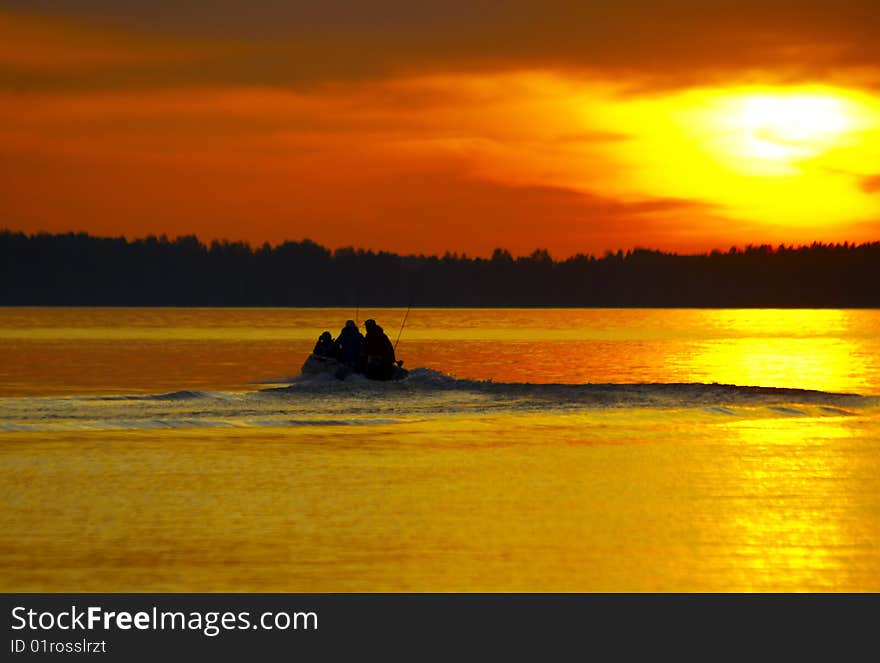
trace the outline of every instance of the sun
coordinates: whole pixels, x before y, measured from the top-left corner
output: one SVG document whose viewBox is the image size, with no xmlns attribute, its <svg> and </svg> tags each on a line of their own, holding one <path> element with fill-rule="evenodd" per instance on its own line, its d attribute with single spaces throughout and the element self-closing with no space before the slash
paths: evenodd
<svg viewBox="0 0 880 663">
<path fill-rule="evenodd" d="M 756 159 L 789 162 L 814 157 L 835 146 L 841 136 L 853 124 L 843 99 L 828 95 L 806 94 L 753 94 L 737 100 L 738 109 L 734 111 L 742 132 L 743 150 Z"/>
<path fill-rule="evenodd" d="M 861 184 L 876 171 L 880 158 L 880 98 L 860 90 L 822 85 L 783 86 L 757 85 L 697 89 L 612 100 L 599 116 L 598 129 L 620 132 L 629 138 L 606 143 L 603 162 L 618 164 L 602 182 L 604 189 L 621 198 L 643 196 L 701 201 L 713 210 L 705 216 L 707 229 L 717 218 L 730 219 L 767 237 L 772 230 L 776 237 L 814 239 L 848 227 L 860 230 L 880 215 L 880 198 Z M 595 185 L 595 171 L 584 188 Z"/>
<path fill-rule="evenodd" d="M 734 172 L 757 177 L 773 177 L 801 175 L 808 169 L 820 164 L 834 169 L 842 165 L 834 163 L 857 147 L 865 130 L 876 123 L 876 115 L 857 94 L 828 87 L 813 87 L 792 89 L 746 88 L 722 92 L 702 106 L 702 141 Z M 850 169 L 854 164 L 844 164 Z"/>
</svg>

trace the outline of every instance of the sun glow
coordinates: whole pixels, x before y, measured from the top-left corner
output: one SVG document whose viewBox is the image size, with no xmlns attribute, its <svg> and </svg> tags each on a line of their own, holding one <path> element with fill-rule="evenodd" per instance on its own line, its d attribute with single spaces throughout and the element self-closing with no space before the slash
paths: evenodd
<svg viewBox="0 0 880 663">
<path fill-rule="evenodd" d="M 675 94 L 620 99 L 590 115 L 604 129 L 616 128 L 632 138 L 609 145 L 603 162 L 618 164 L 616 181 L 611 178 L 602 185 L 620 197 L 639 193 L 705 202 L 722 218 L 740 223 L 746 236 L 760 232 L 770 241 L 808 241 L 825 235 L 816 232 L 825 229 L 836 233 L 880 217 L 880 198 L 861 186 L 880 162 L 880 100 L 865 92 L 825 86 L 770 87 L 747 86 L 697 89 Z"/>
<path fill-rule="evenodd" d="M 678 99 L 681 108 L 672 110 L 683 140 L 697 141 L 704 154 L 730 173 L 754 177 L 802 176 L 815 174 L 817 170 L 846 172 L 857 174 L 866 167 L 865 156 L 877 147 L 878 107 L 876 100 L 848 91 L 820 87 L 785 90 L 746 88 L 713 91 L 707 90 Z"/>
<path fill-rule="evenodd" d="M 858 172 L 858 164 L 853 162 L 853 150 L 864 149 L 865 132 L 876 125 L 875 109 L 871 109 L 864 100 L 851 93 L 831 89 L 819 88 L 790 91 L 743 90 L 720 95 L 703 106 L 702 124 L 706 127 L 710 146 L 717 158 L 737 172 L 748 175 L 777 177 L 803 174 L 808 166 L 818 163 L 834 168 L 846 162 L 845 169 Z"/>
<path fill-rule="evenodd" d="M 795 95 L 787 96 L 765 95 L 748 96 L 742 100 L 738 118 L 743 128 L 745 150 L 760 159 L 783 160 L 790 161 L 814 156 L 832 147 L 839 136 L 854 124 L 848 115 L 844 102 L 840 98 L 815 95 Z"/>
</svg>

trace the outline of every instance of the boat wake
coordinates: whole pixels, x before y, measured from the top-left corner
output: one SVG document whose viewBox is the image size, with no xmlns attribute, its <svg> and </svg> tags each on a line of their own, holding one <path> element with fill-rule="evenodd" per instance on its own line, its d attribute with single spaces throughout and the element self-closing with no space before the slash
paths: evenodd
<svg viewBox="0 0 880 663">
<path fill-rule="evenodd" d="M 149 430 L 226 427 L 230 428 L 387 425 L 427 418 L 472 415 L 591 412 L 630 409 L 685 410 L 721 418 L 764 416 L 849 416 L 880 405 L 880 397 L 787 388 L 695 383 L 617 384 L 563 384 L 507 383 L 456 378 L 429 368 L 415 368 L 402 381 L 376 382 L 355 374 L 341 381 L 328 374 L 295 377 L 286 385 L 241 392 L 183 390 L 159 394 L 29 398 L 0 398 L 0 431 Z"/>
<path fill-rule="evenodd" d="M 361 392 L 379 395 L 455 392 L 488 395 L 500 398 L 532 399 L 537 403 L 631 407 L 676 407 L 743 404 L 764 405 L 775 403 L 798 403 L 861 407 L 880 402 L 880 398 L 859 395 L 790 388 L 747 386 L 713 383 L 626 383 L 608 384 L 590 383 L 578 384 L 556 383 L 507 383 L 488 380 L 460 379 L 429 368 L 415 368 L 406 380 L 388 383 L 376 383 L 355 374 L 342 382 L 326 375 L 294 378 L 289 386 L 265 389 L 262 393 L 283 394 L 325 393 L 354 393 Z"/>
</svg>

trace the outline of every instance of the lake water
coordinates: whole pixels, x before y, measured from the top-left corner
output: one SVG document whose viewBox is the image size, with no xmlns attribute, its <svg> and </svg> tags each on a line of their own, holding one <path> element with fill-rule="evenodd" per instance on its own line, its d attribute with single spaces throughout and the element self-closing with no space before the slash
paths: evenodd
<svg viewBox="0 0 880 663">
<path fill-rule="evenodd" d="M 405 309 L 0 309 L 0 591 L 880 591 L 880 310 L 410 310 L 397 350 L 412 373 L 397 383 L 299 377 L 299 367 L 322 330 L 337 334 L 346 318 L 375 317 L 396 340 Z"/>
</svg>

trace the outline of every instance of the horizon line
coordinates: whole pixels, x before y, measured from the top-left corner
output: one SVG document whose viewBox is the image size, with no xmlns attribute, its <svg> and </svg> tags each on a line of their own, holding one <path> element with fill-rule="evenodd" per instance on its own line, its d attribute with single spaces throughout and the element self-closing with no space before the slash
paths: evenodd
<svg viewBox="0 0 880 663">
<path fill-rule="evenodd" d="M 793 251 L 818 247 L 853 249 L 880 245 L 880 239 L 858 242 L 848 240 L 831 242 L 815 240 L 809 243 L 790 244 L 748 243 L 743 245 L 733 244 L 726 248 L 716 247 L 702 251 L 681 253 L 676 250 L 668 250 L 636 245 L 627 248 L 607 249 L 600 254 L 589 252 L 576 252 L 565 258 L 554 258 L 548 249 L 538 246 L 529 253 L 514 255 L 503 246 L 496 246 L 490 255 L 471 254 L 466 251 L 446 250 L 442 253 L 403 253 L 391 250 L 350 245 L 330 247 L 308 237 L 281 240 L 274 244 L 268 240 L 258 243 L 243 239 L 216 238 L 209 240 L 202 239 L 195 233 L 185 233 L 172 236 L 167 233 L 130 237 L 124 235 L 101 235 L 82 230 L 70 230 L 62 232 L 39 231 L 29 232 L 0 227 L 0 235 L 20 235 L 27 239 L 37 239 L 43 237 L 59 237 L 82 236 L 97 240 L 124 241 L 128 243 L 146 242 L 151 240 L 170 244 L 183 240 L 194 240 L 209 251 L 213 244 L 246 246 L 253 252 L 266 248 L 273 250 L 286 245 L 313 245 L 328 252 L 333 256 L 338 253 L 351 251 L 357 254 L 383 254 L 406 258 L 452 258 L 466 260 L 491 260 L 498 252 L 515 260 L 533 258 L 549 258 L 557 263 L 576 258 L 596 258 L 645 252 L 680 257 L 703 257 L 721 254 L 746 252 L 752 250 L 775 251 L 788 250 Z"/>
</svg>

